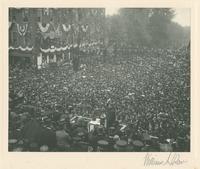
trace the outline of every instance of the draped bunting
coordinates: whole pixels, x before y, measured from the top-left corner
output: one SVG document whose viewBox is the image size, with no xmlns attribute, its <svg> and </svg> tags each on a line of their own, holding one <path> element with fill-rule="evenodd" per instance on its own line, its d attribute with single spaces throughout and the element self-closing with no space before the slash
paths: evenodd
<svg viewBox="0 0 200 169">
<path fill-rule="evenodd" d="M 66 28 L 66 25 L 64 24 L 62 24 L 63 29 L 65 32 L 69 32 L 71 28 L 71 27 L 70 23 Z"/>
<path fill-rule="evenodd" d="M 49 53 L 58 52 L 64 51 L 71 48 L 69 47 L 71 46 L 67 45 L 64 47 L 58 47 L 60 48 L 56 47 L 53 47 L 45 49 L 41 48 L 40 49 L 41 51 L 45 53 L 47 53 L 51 52 Z"/>
<path fill-rule="evenodd" d="M 40 56 L 37 56 L 37 61 L 38 69 L 41 69 L 42 65 L 42 55 L 38 55 Z"/>
<path fill-rule="evenodd" d="M 70 23 L 67 27 L 65 24 L 62 24 L 63 29 L 65 32 L 69 32 L 72 26 L 73 26 L 75 31 L 77 32 L 79 28 L 78 25 L 76 28 L 73 24 L 71 27 Z M 88 30 L 88 25 L 81 25 L 81 29 L 84 33 L 85 32 Z"/>
<path fill-rule="evenodd" d="M 88 28 L 88 25 L 84 26 L 83 24 L 81 27 L 83 32 L 86 32 Z"/>
<path fill-rule="evenodd" d="M 60 30 L 60 25 L 58 25 L 57 29 L 55 31 L 55 36 L 58 37 L 62 36 L 62 34 Z"/>
<path fill-rule="evenodd" d="M 77 47 L 78 45 L 76 44 L 72 45 L 72 44 L 68 45 L 67 45 L 63 47 L 53 47 L 53 46 L 50 48 L 45 49 L 41 48 L 40 47 L 41 52 L 46 53 L 62 52 L 68 50 L 72 47 Z M 29 51 L 29 52 L 33 50 L 33 46 L 31 47 L 26 46 L 26 47 L 19 46 L 17 47 L 10 46 L 9 49 L 10 50 L 18 50 L 25 51 Z M 78 46 L 81 48 L 83 47 L 83 48 L 87 46 L 90 47 L 92 47 L 102 42 L 93 42 L 91 43 L 83 43 Z"/>
<path fill-rule="evenodd" d="M 46 8 L 44 10 L 44 15 L 49 15 L 49 10 L 50 9 Z"/>
<path fill-rule="evenodd" d="M 79 30 L 79 26 L 77 26 L 73 29 L 75 30 L 75 34 L 78 34 Z"/>
<path fill-rule="evenodd" d="M 51 21 L 50 22 L 51 27 L 52 26 L 54 31 L 56 31 L 58 29 L 59 25 L 59 23 L 57 26 L 55 22 Z"/>
<path fill-rule="evenodd" d="M 49 37 L 51 39 L 53 39 L 58 38 L 62 36 L 62 33 L 60 29 L 60 25 L 58 25 L 57 29 L 54 30 L 56 31 L 52 30 L 47 33 L 48 30 L 44 31 L 42 31 L 42 35 L 44 38 L 45 39 Z M 49 29 L 50 24 L 47 25 L 49 25 L 48 28 Z"/>
<path fill-rule="evenodd" d="M 15 50 L 28 51 L 32 51 L 33 49 L 33 47 L 27 47 L 29 46 L 23 47 L 22 46 L 16 47 L 11 46 L 10 45 L 9 50 Z"/>
<path fill-rule="evenodd" d="M 79 49 L 92 50 L 97 47 L 94 42 L 102 37 L 104 33 L 100 34 L 96 31 L 95 27 L 101 27 L 101 23 L 99 17 L 92 17 L 91 12 L 95 15 L 97 10 L 87 10 L 82 12 L 84 12 L 79 21 L 76 20 L 78 15 L 77 9 L 65 10 L 60 10 L 48 8 L 39 8 L 33 12 L 33 16 L 25 12 L 24 15 L 28 20 L 23 20 L 21 13 L 18 14 L 16 10 L 13 16 L 16 14 L 16 18 L 11 19 L 8 24 L 9 25 L 10 41 L 10 50 L 20 50 L 17 52 L 24 51 L 30 51 L 34 50 L 32 46 L 36 49 L 38 49 L 34 52 L 42 52 L 46 53 L 51 52 L 61 52 L 66 51 L 71 48 L 75 48 L 76 45 L 72 43 L 79 43 Z M 55 48 L 51 48 L 50 45 L 55 45 Z M 37 39 L 33 42 L 32 39 L 36 39 Z M 27 11 L 30 9 L 26 9 Z"/>
<path fill-rule="evenodd" d="M 77 33 L 79 29 L 84 32 L 88 32 L 87 31 L 89 27 L 88 25 L 83 25 L 79 26 L 74 24 L 72 25 L 69 24 L 69 25 L 62 24 L 57 26 L 55 30 L 55 25 L 50 28 L 50 27 L 52 23 L 47 23 L 44 27 L 41 22 L 37 22 L 38 25 L 42 35 L 44 38 L 45 40 L 48 36 L 51 39 L 60 38 L 62 35 L 62 31 L 67 32 L 71 30 L 73 28 L 75 34 Z M 76 47 L 79 45 L 75 44 L 69 44 L 63 47 L 60 45 L 61 47 L 52 47 L 50 48 L 40 47 L 40 51 L 44 53 L 48 53 L 61 52 L 68 50 L 72 47 Z M 25 36 L 27 33 L 28 28 L 28 24 L 27 23 L 23 23 L 19 24 L 14 22 L 16 24 L 18 33 L 22 36 Z M 80 44 L 79 43 L 80 50 L 85 49 L 89 50 L 95 48 L 98 43 L 99 45 L 99 41 L 94 42 L 94 41 L 89 43 L 88 42 L 84 42 Z M 9 50 L 14 50 L 29 51 L 29 52 L 33 50 L 33 47 L 27 47 L 29 46 L 24 47 L 20 46 L 16 47 L 11 46 L 10 45 Z M 13 23 L 11 22 L 9 22 L 9 29 Z M 57 45 L 59 46 L 59 44 Z"/>
<path fill-rule="evenodd" d="M 42 35 L 44 38 L 45 39 L 49 37 L 51 39 L 53 39 L 58 38 L 62 36 L 62 32 L 60 26 L 62 25 L 58 25 L 56 29 L 55 26 L 52 22 L 49 24 L 49 23 L 45 25 L 47 26 L 43 26 L 41 22 L 38 22 L 38 25 L 42 34 Z M 65 24 L 62 24 L 63 31 L 65 32 L 69 32 L 72 28 L 72 26 L 74 27 L 73 30 L 74 28 L 74 33 L 77 34 L 79 30 L 79 29 L 78 25 L 76 28 L 74 25 L 71 25 L 70 24 L 66 26 Z M 88 25 L 83 25 L 82 24 L 81 29 L 83 32 L 87 32 L 88 28 Z M 49 32 L 50 25 L 51 25 L 52 25 L 53 29 L 54 30 L 50 30 Z"/>
<path fill-rule="evenodd" d="M 41 22 L 38 22 L 38 25 L 40 29 L 40 31 L 44 33 L 48 31 L 50 24 L 49 23 L 45 25 L 47 26 L 43 26 Z"/>
<path fill-rule="evenodd" d="M 25 23 L 21 25 L 20 26 L 17 22 L 16 25 L 17 23 L 17 28 L 18 32 L 21 36 L 25 36 L 25 35 L 27 31 L 28 25 L 29 24 Z"/>
<path fill-rule="evenodd" d="M 51 48 L 43 49 L 45 48 L 40 48 L 41 52 L 46 53 L 47 53 L 62 52 L 67 50 L 68 48 L 68 50 L 73 47 L 77 47 L 78 45 L 79 44 L 69 44 L 71 45 L 67 45 L 63 47 L 59 47 L 51 46 Z M 79 47 L 82 48 L 88 48 L 95 47 L 95 45 L 102 44 L 102 42 L 98 41 L 94 42 L 92 42 L 90 43 L 86 42 L 79 45 Z"/>
</svg>

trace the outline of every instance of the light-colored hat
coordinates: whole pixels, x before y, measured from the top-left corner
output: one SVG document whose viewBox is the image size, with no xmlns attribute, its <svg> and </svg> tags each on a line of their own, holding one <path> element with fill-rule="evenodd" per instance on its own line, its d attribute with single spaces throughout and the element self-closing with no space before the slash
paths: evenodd
<svg viewBox="0 0 200 169">
<path fill-rule="evenodd" d="M 107 146 L 108 144 L 109 143 L 105 140 L 99 140 L 98 143 L 98 145 L 103 146 Z"/>
<path fill-rule="evenodd" d="M 15 152 L 22 152 L 23 150 L 23 148 L 22 147 L 18 147 L 12 150 Z"/>
<path fill-rule="evenodd" d="M 47 152 L 49 149 L 47 145 L 43 145 L 40 147 L 40 151 L 43 152 Z"/>
<path fill-rule="evenodd" d="M 144 145 L 141 141 L 137 140 L 135 140 L 134 142 L 133 140 L 133 145 L 137 147 L 143 147 Z"/>
<path fill-rule="evenodd" d="M 9 141 L 9 144 L 16 144 L 17 143 L 17 139 L 9 139 L 8 143 Z"/>
<path fill-rule="evenodd" d="M 117 141 L 121 138 L 117 135 L 116 135 L 112 138 L 116 141 Z"/>
<path fill-rule="evenodd" d="M 147 141 L 147 140 L 151 140 L 151 137 L 146 133 L 143 134 L 143 139 Z"/>
<path fill-rule="evenodd" d="M 118 140 L 116 143 L 117 146 L 119 147 L 123 147 L 127 146 L 127 141 L 123 140 Z"/>
</svg>

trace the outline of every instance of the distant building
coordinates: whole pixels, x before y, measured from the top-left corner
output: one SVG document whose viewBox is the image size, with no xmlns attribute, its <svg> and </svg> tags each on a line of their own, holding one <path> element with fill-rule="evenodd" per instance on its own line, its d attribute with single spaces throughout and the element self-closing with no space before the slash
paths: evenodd
<svg viewBox="0 0 200 169">
<path fill-rule="evenodd" d="M 96 45 L 100 45 L 104 40 L 104 32 L 105 8 L 10 8 L 9 11 L 9 64 L 15 64 L 19 61 L 21 63 L 28 64 L 37 65 L 39 68 L 52 62 L 58 62 L 64 59 L 69 57 L 71 48 L 78 46 L 81 48 L 90 48 Z"/>
</svg>

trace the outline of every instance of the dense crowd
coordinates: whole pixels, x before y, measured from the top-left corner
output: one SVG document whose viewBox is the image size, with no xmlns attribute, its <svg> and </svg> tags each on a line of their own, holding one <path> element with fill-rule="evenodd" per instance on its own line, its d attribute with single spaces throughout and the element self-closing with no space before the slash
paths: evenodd
<svg viewBox="0 0 200 169">
<path fill-rule="evenodd" d="M 184 47 L 179 49 L 157 49 L 146 47 L 137 47 L 124 50 L 116 46 L 110 56 L 107 52 L 106 62 L 101 62 L 101 56 L 97 55 L 89 58 L 85 57 L 81 60 L 80 68 L 78 72 L 74 72 L 71 65 L 67 63 L 53 68 L 49 67 L 39 70 L 34 69 L 31 67 L 21 69 L 19 65 L 9 66 L 9 150 L 12 151 L 190 151 L 190 54 L 188 48 Z M 82 116 L 92 119 L 104 117 L 112 112 L 116 115 L 115 120 L 107 127 L 103 124 L 94 128 L 92 131 L 88 132 L 87 126 L 87 122 L 80 118 L 78 121 L 72 123 L 71 119 L 75 116 Z M 127 126 L 123 129 L 119 128 L 121 123 Z"/>
</svg>

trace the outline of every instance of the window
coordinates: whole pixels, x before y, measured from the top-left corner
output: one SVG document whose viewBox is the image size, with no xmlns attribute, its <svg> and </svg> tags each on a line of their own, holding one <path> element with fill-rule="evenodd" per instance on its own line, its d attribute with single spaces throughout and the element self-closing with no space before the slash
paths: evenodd
<svg viewBox="0 0 200 169">
<path fill-rule="evenodd" d="M 17 32 L 14 31 L 12 34 L 12 41 L 15 45 L 17 42 Z"/>
</svg>

